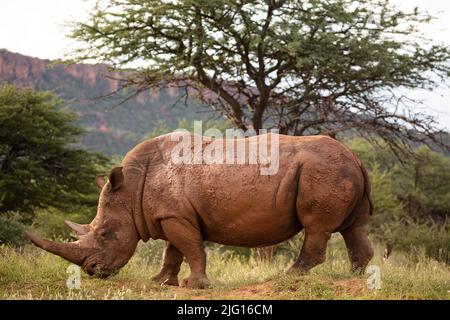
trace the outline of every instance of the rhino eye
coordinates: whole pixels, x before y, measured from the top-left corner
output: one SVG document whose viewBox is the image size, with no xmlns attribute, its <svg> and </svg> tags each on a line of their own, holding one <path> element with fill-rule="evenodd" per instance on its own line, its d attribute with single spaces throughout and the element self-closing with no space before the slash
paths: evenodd
<svg viewBox="0 0 450 320">
<path fill-rule="evenodd" d="M 107 229 L 103 229 L 100 233 L 100 236 L 105 239 L 108 240 L 113 240 L 117 239 L 116 235 L 114 231 L 108 228 Z"/>
</svg>

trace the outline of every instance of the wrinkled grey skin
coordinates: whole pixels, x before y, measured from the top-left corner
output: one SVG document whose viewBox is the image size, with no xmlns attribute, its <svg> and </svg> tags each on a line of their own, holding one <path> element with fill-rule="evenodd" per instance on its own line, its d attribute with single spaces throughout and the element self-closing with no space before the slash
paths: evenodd
<svg viewBox="0 0 450 320">
<path fill-rule="evenodd" d="M 229 245 L 255 247 L 271 245 L 287 240 L 304 228 L 305 240 L 301 251 L 290 272 L 302 274 L 324 261 L 327 243 L 333 232 L 340 232 L 343 236 L 348 249 L 353 271 L 362 272 L 372 257 L 373 253 L 367 234 L 366 226 L 371 213 L 370 186 L 366 172 L 358 158 L 342 144 L 326 136 L 300 137 L 279 135 L 280 151 L 279 171 L 274 175 L 261 176 L 258 165 L 229 165 L 223 164 L 203 165 L 180 165 L 171 163 L 171 152 L 177 143 L 167 134 L 141 143 L 128 153 L 119 167 L 113 169 L 106 184 L 102 177 L 97 177 L 97 183 L 101 190 L 97 216 L 89 225 L 80 225 L 70 222 L 65 222 L 80 236 L 78 241 L 66 244 L 54 243 L 29 234 L 32 241 L 38 246 L 81 266 L 87 273 L 105 277 L 115 273 L 131 258 L 139 240 L 160 239 L 167 240 L 162 269 L 153 279 L 159 283 L 178 285 L 178 275 L 184 256 L 190 266 L 191 274 L 181 283 L 187 287 L 204 288 L 209 284 L 206 274 L 206 257 L 203 246 L 204 240 Z M 258 142 L 256 138 L 250 138 L 245 141 L 247 147 Z M 205 138 L 203 148 L 212 141 Z"/>
</svg>

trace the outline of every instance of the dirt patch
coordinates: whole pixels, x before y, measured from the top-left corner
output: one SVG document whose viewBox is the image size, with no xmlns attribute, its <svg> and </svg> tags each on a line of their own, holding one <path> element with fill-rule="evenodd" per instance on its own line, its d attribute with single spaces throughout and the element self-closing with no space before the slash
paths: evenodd
<svg viewBox="0 0 450 320">
<path fill-rule="evenodd" d="M 175 296 L 176 298 L 183 299 L 201 300 L 216 299 L 218 298 L 223 299 L 265 299 L 271 299 L 269 298 L 277 299 L 274 296 L 273 282 L 271 281 L 265 283 L 253 285 L 249 285 L 228 291 L 224 291 L 206 290 L 197 290 L 189 289 L 181 287 L 171 287 L 170 290 Z"/>
<path fill-rule="evenodd" d="M 268 299 L 273 298 L 274 292 L 274 284 L 272 280 L 267 282 L 255 285 L 244 286 L 233 290 L 223 295 L 225 299 L 229 298 L 252 299 Z"/>
<path fill-rule="evenodd" d="M 182 287 L 163 287 L 162 291 L 157 288 L 150 286 L 141 291 L 145 295 L 153 296 L 156 295 L 161 298 L 161 293 L 167 299 L 187 299 L 198 300 L 221 299 L 245 299 L 250 300 L 273 299 L 334 299 L 364 296 L 368 290 L 366 286 L 365 279 L 359 278 L 352 278 L 336 280 L 330 278 L 319 281 L 306 276 L 295 279 L 281 285 L 274 280 L 252 285 L 246 285 L 238 288 L 227 290 L 219 287 L 203 290 L 190 289 Z"/>
<path fill-rule="evenodd" d="M 368 290 L 366 286 L 365 279 L 357 278 L 342 279 L 338 280 L 329 279 L 318 282 L 306 277 L 295 280 L 291 283 L 280 288 L 275 281 L 270 281 L 260 284 L 244 286 L 221 294 L 224 299 L 281 299 L 285 298 L 302 299 L 330 299 L 346 297 L 353 297 L 364 296 Z M 207 299 L 209 297 L 198 297 Z M 300 293 L 297 296 L 296 292 Z"/>
<path fill-rule="evenodd" d="M 345 294 L 352 296 L 359 296 L 364 293 L 368 291 L 365 279 L 357 278 L 350 278 L 352 279 L 337 280 L 330 283 L 331 286 L 338 296 L 342 296 L 340 295 Z"/>
</svg>

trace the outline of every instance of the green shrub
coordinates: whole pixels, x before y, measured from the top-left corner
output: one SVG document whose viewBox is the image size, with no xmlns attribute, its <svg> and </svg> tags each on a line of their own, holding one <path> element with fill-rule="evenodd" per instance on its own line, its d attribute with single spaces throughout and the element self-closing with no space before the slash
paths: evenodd
<svg viewBox="0 0 450 320">
<path fill-rule="evenodd" d="M 15 217 L 0 216 L 0 245 L 5 244 L 13 245 L 14 246 L 18 246 L 23 245 L 26 241 L 26 237 L 23 231 L 23 225 L 14 218 Z"/>
<path fill-rule="evenodd" d="M 416 253 L 422 250 L 424 251 L 426 255 L 443 262 L 450 263 L 450 225 L 447 220 L 443 223 L 436 223 L 431 220 L 418 222 L 413 220 L 412 218 L 406 217 L 407 218 L 399 219 L 386 223 L 381 226 L 381 231 L 384 236 L 384 241 L 392 244 L 394 250 L 406 251 L 412 253 Z"/>
<path fill-rule="evenodd" d="M 372 171 L 372 166 L 377 166 L 382 171 L 389 170 L 398 164 L 398 160 L 395 156 L 390 150 L 388 146 L 382 141 L 377 141 L 377 144 L 371 144 L 366 140 L 362 138 L 354 138 L 350 140 L 344 142 L 359 158 L 367 169 L 368 171 Z"/>
<path fill-rule="evenodd" d="M 357 154 L 371 174 L 380 173 L 387 173 L 391 182 L 389 191 L 397 197 L 404 204 L 403 207 L 411 217 L 420 218 L 426 218 L 430 217 L 441 221 L 450 215 L 450 157 L 434 151 L 423 145 L 414 149 L 414 154 L 406 157 L 407 152 L 402 158 L 402 164 L 389 149 L 386 144 L 380 141 L 378 145 L 372 145 L 365 140 L 356 138 L 346 142 L 350 149 Z"/>
<path fill-rule="evenodd" d="M 402 203 L 395 194 L 394 190 L 394 180 L 390 171 L 381 171 L 381 170 L 378 164 L 372 164 L 372 169 L 369 174 L 371 182 L 372 191 L 371 194 L 374 207 L 374 211 L 370 221 L 370 229 L 376 236 L 380 236 L 379 232 L 381 225 L 400 218 L 404 217 L 406 214 Z"/>
<path fill-rule="evenodd" d="M 69 239 L 71 236 L 71 229 L 65 225 L 64 220 L 68 219 L 75 222 L 84 224 L 86 223 L 90 223 L 94 217 L 95 213 L 90 210 L 86 209 L 75 213 L 69 213 L 63 212 L 55 208 L 47 208 L 36 211 L 33 227 L 42 235 L 49 238 L 58 238 Z"/>
<path fill-rule="evenodd" d="M 431 150 L 425 146 L 421 146 L 415 150 L 415 159 L 407 162 L 402 166 L 398 165 L 394 167 L 392 171 L 395 178 L 395 190 L 398 198 L 405 202 L 409 215 L 413 217 L 431 217 L 440 221 L 446 218 L 450 218 L 450 158 Z"/>
<path fill-rule="evenodd" d="M 110 164 L 108 159 L 103 156 L 78 148 L 77 143 L 83 131 L 75 125 L 76 118 L 74 114 L 60 107 L 64 103 L 51 92 L 35 92 L 30 89 L 19 88 L 11 85 L 3 84 L 0 88 L 0 162 L 1 166 L 0 177 L 0 213 L 4 213 L 12 211 L 20 212 L 22 222 L 31 224 L 35 209 L 51 206 L 64 210 L 71 210 L 76 206 L 87 206 L 93 208 L 97 207 L 98 190 L 94 182 L 96 175 L 106 169 Z"/>
</svg>

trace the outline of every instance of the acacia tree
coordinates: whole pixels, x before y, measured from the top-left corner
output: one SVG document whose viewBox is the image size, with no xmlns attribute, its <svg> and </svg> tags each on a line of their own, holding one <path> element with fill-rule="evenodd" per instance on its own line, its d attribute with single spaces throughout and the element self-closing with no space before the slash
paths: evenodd
<svg viewBox="0 0 450 320">
<path fill-rule="evenodd" d="M 366 138 L 380 137 L 395 147 L 400 142 L 440 142 L 436 123 L 433 118 L 414 110 L 416 102 L 400 94 L 397 89 L 434 88 L 449 76 L 450 49 L 446 46 L 435 44 L 420 33 L 432 19 L 415 8 L 408 12 L 401 11 L 392 6 L 388 0 L 355 1 L 351 0 L 142 0 L 111 0 L 98 2 L 87 23 L 75 23 L 72 37 L 85 43 L 83 48 L 74 53 L 78 60 L 93 59 L 122 68 L 138 62 L 141 67 L 121 79 L 123 87 L 130 87 L 137 93 L 152 87 L 174 85 L 184 88 L 185 96 L 196 96 L 206 105 L 226 116 L 236 127 L 243 129 L 269 127 L 279 128 L 282 133 L 298 135 L 323 133 L 333 135 L 353 129 Z"/>
</svg>

